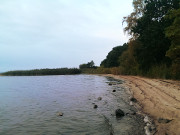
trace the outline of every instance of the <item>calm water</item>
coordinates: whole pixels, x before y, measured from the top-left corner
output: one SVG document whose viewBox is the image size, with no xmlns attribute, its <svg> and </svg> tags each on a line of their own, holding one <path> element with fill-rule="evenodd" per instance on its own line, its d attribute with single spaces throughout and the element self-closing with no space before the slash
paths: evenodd
<svg viewBox="0 0 180 135">
<path fill-rule="evenodd" d="M 129 105 L 128 95 L 125 93 L 125 89 L 121 85 L 122 82 L 118 82 L 102 76 L 84 75 L 69 75 L 67 76 L 39 76 L 17 77 L 6 77 L 0 76 L 0 135 L 108 135 L 112 134 L 117 135 L 143 135 L 144 133 L 143 128 L 144 124 L 141 116 L 135 115 L 127 115 L 117 120 L 114 114 L 116 109 L 121 108 L 126 113 L 130 113 L 137 110 Z M 109 86 L 108 82 L 112 81 L 116 83 L 116 85 Z M 63 112 L 64 114 L 62 117 L 57 115 L 58 112 Z M 97 109 L 93 108 L 94 104 L 98 105 Z M 98 97 L 102 97 L 102 100 L 98 100 Z M 116 92 L 112 92 L 115 88 Z"/>
</svg>

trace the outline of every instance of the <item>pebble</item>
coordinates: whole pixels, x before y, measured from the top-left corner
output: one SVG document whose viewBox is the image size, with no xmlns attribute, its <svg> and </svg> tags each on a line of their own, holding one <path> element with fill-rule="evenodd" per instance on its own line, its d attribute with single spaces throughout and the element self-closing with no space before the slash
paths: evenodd
<svg viewBox="0 0 180 135">
<path fill-rule="evenodd" d="M 57 115 L 58 116 L 63 116 L 63 113 L 62 112 L 58 112 Z"/>
<path fill-rule="evenodd" d="M 94 105 L 94 109 L 98 108 L 98 106 L 96 105 Z"/>
<path fill-rule="evenodd" d="M 151 123 L 151 122 L 148 116 L 145 116 L 144 118 L 144 122 L 147 123 Z"/>
<path fill-rule="evenodd" d="M 130 101 L 135 102 L 136 104 L 137 100 L 137 99 L 133 97 L 130 97 Z"/>
<path fill-rule="evenodd" d="M 169 123 L 171 120 L 172 122 L 172 120 L 161 118 L 159 118 L 158 121 L 160 123 Z"/>
<path fill-rule="evenodd" d="M 120 109 L 118 109 L 115 111 L 116 117 L 121 117 L 125 115 L 123 111 Z"/>
<path fill-rule="evenodd" d="M 102 100 L 102 97 L 98 97 L 98 100 Z"/>
</svg>

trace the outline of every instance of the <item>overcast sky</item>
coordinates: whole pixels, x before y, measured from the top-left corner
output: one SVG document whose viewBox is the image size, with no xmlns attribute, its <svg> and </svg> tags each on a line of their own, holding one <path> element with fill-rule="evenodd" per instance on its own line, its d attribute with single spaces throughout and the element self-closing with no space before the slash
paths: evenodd
<svg viewBox="0 0 180 135">
<path fill-rule="evenodd" d="M 124 15 L 125 16 L 129 15 L 132 11 L 132 0 L 0 0 L 0 72 L 11 70 L 46 68 L 71 67 L 77 67 L 81 64 L 94 60 L 95 64 L 99 65 L 113 47 L 120 45 L 128 41 L 128 37 L 123 32 L 122 20 Z"/>
</svg>

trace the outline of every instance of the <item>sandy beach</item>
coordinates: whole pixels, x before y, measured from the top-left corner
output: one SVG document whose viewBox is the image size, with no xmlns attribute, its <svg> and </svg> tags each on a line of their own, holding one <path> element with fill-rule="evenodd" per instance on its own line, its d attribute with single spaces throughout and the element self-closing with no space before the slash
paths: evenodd
<svg viewBox="0 0 180 135">
<path fill-rule="evenodd" d="M 131 92 L 133 97 L 137 99 L 137 103 L 140 107 L 139 109 L 144 113 L 148 115 L 154 121 L 156 126 L 156 130 L 155 135 L 180 135 L 180 81 L 167 80 L 159 79 L 151 79 L 142 77 L 134 76 L 111 75 L 110 75 L 106 75 L 104 76 L 109 76 L 114 78 L 116 79 L 120 79 L 125 81 L 124 86 L 129 88 Z"/>
</svg>

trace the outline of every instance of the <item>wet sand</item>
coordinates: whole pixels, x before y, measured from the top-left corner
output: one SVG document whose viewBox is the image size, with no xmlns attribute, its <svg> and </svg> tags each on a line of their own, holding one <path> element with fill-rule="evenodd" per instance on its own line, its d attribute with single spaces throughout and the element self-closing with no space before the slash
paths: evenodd
<svg viewBox="0 0 180 135">
<path fill-rule="evenodd" d="M 112 77 L 116 79 L 120 79 L 125 81 L 124 86 L 129 88 L 134 98 L 136 98 L 138 102 L 139 108 L 142 112 L 146 114 L 151 118 L 152 118 L 155 123 L 156 127 L 156 132 L 152 134 L 159 135 L 180 135 L 180 81 L 167 80 L 159 79 L 152 79 L 136 76 L 132 76 L 112 75 L 104 75 L 107 76 Z"/>
</svg>

